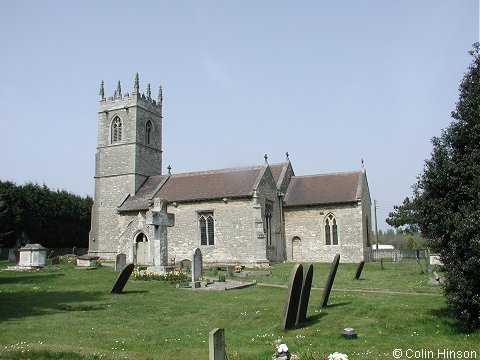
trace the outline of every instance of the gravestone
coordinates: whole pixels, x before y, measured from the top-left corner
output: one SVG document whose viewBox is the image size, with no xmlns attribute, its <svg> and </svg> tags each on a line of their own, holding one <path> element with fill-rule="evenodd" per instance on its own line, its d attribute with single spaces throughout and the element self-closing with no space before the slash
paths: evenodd
<svg viewBox="0 0 480 360">
<path fill-rule="evenodd" d="M 329 297 L 333 284 L 334 280 L 338 267 L 340 259 L 340 254 L 336 254 L 332 262 L 325 286 L 320 304 L 320 307 L 326 307 L 328 302 Z"/>
<path fill-rule="evenodd" d="M 364 261 L 361 261 L 357 267 L 355 274 L 354 280 L 355 278 L 355 280 L 359 280 L 365 263 Z"/>
<path fill-rule="evenodd" d="M 297 325 L 302 322 L 304 322 L 307 318 L 306 316 L 310 294 L 313 276 L 313 265 L 309 264 L 303 278 L 300 300 L 297 317 L 296 324 Z"/>
<path fill-rule="evenodd" d="M 186 270 L 190 271 L 192 266 L 191 265 L 191 260 L 187 259 L 184 259 L 180 261 L 180 268 L 183 270 L 188 271 Z"/>
<path fill-rule="evenodd" d="M 203 259 L 201 251 L 199 248 L 196 248 L 192 257 L 192 261 L 191 262 L 192 266 L 191 270 L 192 280 L 192 288 L 196 288 L 199 287 L 199 281 L 202 275 L 203 267 Z"/>
<path fill-rule="evenodd" d="M 115 271 L 120 271 L 124 269 L 126 265 L 126 254 L 122 253 L 120 253 L 116 255 L 115 267 Z"/>
<path fill-rule="evenodd" d="M 153 239 L 154 245 L 153 266 L 148 268 L 148 270 L 158 273 L 165 273 L 166 269 L 169 265 L 168 258 L 167 227 L 174 227 L 174 214 L 167 213 L 167 203 L 166 199 L 155 198 L 153 205 L 146 214 L 146 223 L 149 225 L 153 225 L 154 229 L 153 233 L 154 233 Z"/>
<path fill-rule="evenodd" d="M 99 260 L 99 256 L 86 254 L 76 258 L 76 264 L 78 268 L 93 268 L 97 266 L 97 260 Z"/>
<path fill-rule="evenodd" d="M 214 328 L 209 334 L 209 360 L 225 360 L 225 337 L 223 328 Z"/>
<path fill-rule="evenodd" d="M 120 273 L 110 293 L 121 293 L 128 280 L 132 273 L 134 269 L 134 264 L 132 263 L 128 263 Z"/>
<path fill-rule="evenodd" d="M 298 312 L 303 281 L 303 267 L 301 264 L 297 264 L 293 269 L 291 275 L 286 297 L 284 305 L 284 312 L 281 325 L 282 330 L 291 329 L 296 325 L 297 317 Z"/>
<path fill-rule="evenodd" d="M 9 262 L 13 262 L 17 263 L 18 261 L 16 254 L 16 249 L 12 248 L 13 249 L 9 249 L 8 260 Z"/>
</svg>

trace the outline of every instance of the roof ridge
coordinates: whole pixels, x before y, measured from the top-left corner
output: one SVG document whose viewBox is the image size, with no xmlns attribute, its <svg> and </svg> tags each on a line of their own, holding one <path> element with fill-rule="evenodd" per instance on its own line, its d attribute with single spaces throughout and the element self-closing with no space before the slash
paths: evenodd
<svg viewBox="0 0 480 360">
<path fill-rule="evenodd" d="M 341 175 L 348 175 L 357 174 L 361 172 L 360 170 L 357 170 L 353 171 L 338 172 L 328 173 L 317 174 L 303 175 L 295 175 L 291 177 L 293 178 L 300 178 L 315 177 L 322 176 Z"/>
<path fill-rule="evenodd" d="M 258 170 L 262 169 L 265 165 L 254 165 L 250 166 L 247 166 L 228 168 L 215 169 L 198 171 L 179 173 L 173 173 L 170 175 L 174 177 L 185 176 L 206 175 L 210 174 L 225 173 L 238 171 L 253 170 Z"/>
</svg>

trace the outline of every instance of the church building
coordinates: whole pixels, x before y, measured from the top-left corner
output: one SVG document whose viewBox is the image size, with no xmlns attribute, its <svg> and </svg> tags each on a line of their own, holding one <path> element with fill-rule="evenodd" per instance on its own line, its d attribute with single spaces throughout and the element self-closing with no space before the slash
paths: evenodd
<svg viewBox="0 0 480 360">
<path fill-rule="evenodd" d="M 100 88 L 100 105 L 98 115 L 98 143 L 96 157 L 94 202 L 92 210 L 92 225 L 89 242 L 89 253 L 107 259 L 113 259 L 119 253 L 125 253 L 128 261 L 141 265 L 155 265 L 155 253 L 162 253 L 171 263 L 190 258 L 196 248 L 201 248 L 205 264 L 237 264 L 253 267 L 262 267 L 283 261 L 304 262 L 330 262 L 338 252 L 343 262 L 358 262 L 369 258 L 371 229 L 371 202 L 366 173 L 363 164 L 359 170 L 340 173 L 296 176 L 287 152 L 284 163 L 269 164 L 266 154 L 262 164 L 252 166 L 185 173 L 162 173 L 162 90 L 160 86 L 157 100 L 152 99 L 150 85 L 147 85 L 146 94 L 140 93 L 137 73 L 132 94 L 122 94 L 120 81 L 113 96 L 105 99 L 103 81 Z M 153 241 L 157 236 L 155 227 L 147 220 L 157 199 L 165 199 L 168 213 L 174 215 L 174 224 L 166 230 L 166 242 L 163 249 Z"/>
</svg>

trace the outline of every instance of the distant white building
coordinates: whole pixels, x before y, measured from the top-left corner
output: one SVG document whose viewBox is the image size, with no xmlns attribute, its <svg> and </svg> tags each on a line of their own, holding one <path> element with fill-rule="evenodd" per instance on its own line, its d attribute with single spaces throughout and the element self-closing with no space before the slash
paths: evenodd
<svg viewBox="0 0 480 360">
<path fill-rule="evenodd" d="M 372 246 L 372 250 L 388 250 L 392 250 L 396 248 L 392 245 L 382 244 L 373 244 Z"/>
</svg>

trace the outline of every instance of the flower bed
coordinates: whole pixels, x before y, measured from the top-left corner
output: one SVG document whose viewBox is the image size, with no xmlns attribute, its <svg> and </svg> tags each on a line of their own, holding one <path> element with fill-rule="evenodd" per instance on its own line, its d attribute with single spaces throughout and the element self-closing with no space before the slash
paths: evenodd
<svg viewBox="0 0 480 360">
<path fill-rule="evenodd" d="M 146 270 L 135 269 L 132 274 L 134 280 L 143 281 L 167 281 L 171 283 L 181 282 L 187 280 L 187 274 L 181 270 L 175 270 L 171 272 L 165 273 L 162 274 Z"/>
</svg>

